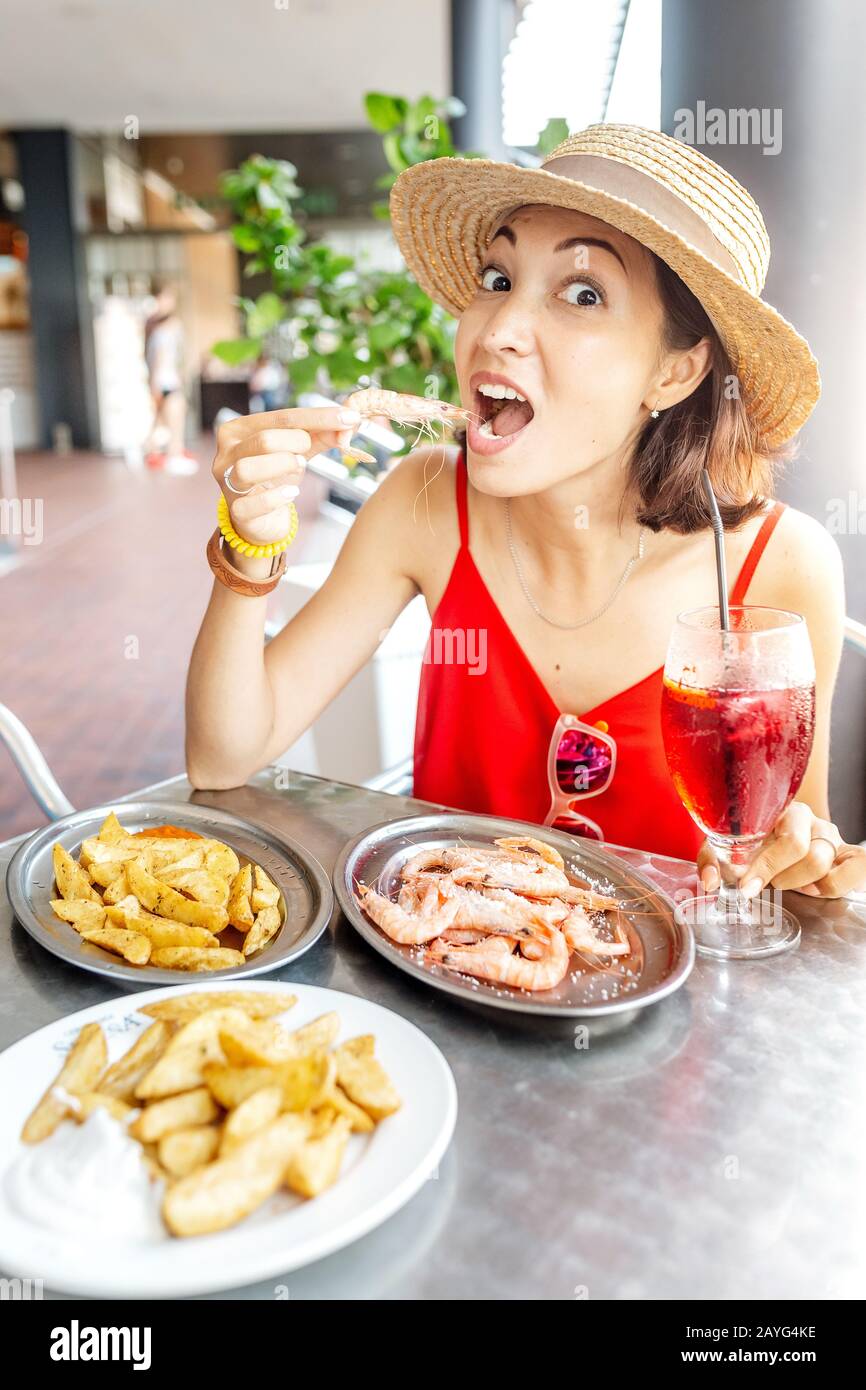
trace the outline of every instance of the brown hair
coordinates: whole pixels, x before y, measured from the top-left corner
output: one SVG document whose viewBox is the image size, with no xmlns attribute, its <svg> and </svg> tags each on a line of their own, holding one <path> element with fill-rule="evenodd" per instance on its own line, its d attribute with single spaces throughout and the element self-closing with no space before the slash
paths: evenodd
<svg viewBox="0 0 866 1390">
<path fill-rule="evenodd" d="M 655 533 L 666 528 L 685 535 L 710 526 L 710 513 L 701 481 L 703 468 L 707 466 L 725 528 L 735 530 L 760 511 L 766 498 L 772 496 L 775 477 L 779 469 L 793 457 L 796 446 L 792 441 L 770 448 L 739 396 L 735 370 L 704 308 L 675 272 L 651 251 L 665 317 L 662 351 L 692 348 L 703 337 L 710 338 L 711 368 L 695 390 L 680 403 L 649 418 L 636 439 L 629 466 L 628 486 L 637 496 L 636 519 Z M 466 432 L 461 429 L 454 437 L 465 452 Z"/>
</svg>

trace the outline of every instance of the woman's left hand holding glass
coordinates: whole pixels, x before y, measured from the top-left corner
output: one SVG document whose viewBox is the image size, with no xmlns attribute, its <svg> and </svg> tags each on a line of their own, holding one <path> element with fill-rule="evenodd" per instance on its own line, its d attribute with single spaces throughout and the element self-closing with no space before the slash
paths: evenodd
<svg viewBox="0 0 866 1390">
<path fill-rule="evenodd" d="M 749 898 L 755 898 L 767 885 L 782 890 L 789 889 L 815 897 L 838 898 L 852 891 L 866 888 L 866 847 L 846 844 L 834 823 L 817 817 L 805 802 L 792 801 L 740 877 L 740 890 Z M 705 892 L 710 893 L 718 888 L 720 879 L 716 856 L 711 846 L 706 841 L 697 856 L 697 868 Z"/>
</svg>

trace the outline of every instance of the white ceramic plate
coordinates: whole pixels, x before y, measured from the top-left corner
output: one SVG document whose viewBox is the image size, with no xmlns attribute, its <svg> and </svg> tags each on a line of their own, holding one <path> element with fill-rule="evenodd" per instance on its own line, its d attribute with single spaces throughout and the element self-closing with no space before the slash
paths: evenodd
<svg viewBox="0 0 866 1390">
<path fill-rule="evenodd" d="M 0 1267 L 7 1275 L 43 1280 L 47 1289 L 95 1297 L 151 1298 L 188 1296 L 231 1288 L 294 1270 L 345 1246 L 374 1229 L 410 1200 L 435 1170 L 450 1141 L 456 1120 L 456 1089 L 451 1071 L 439 1049 L 417 1028 L 395 1013 L 360 997 L 306 985 L 230 981 L 224 985 L 196 983 L 128 995 L 75 1013 L 23 1038 L 0 1055 Z M 136 1011 L 141 1005 L 182 993 L 238 988 L 266 992 L 282 988 L 299 999 L 281 1020 L 293 1029 L 330 1010 L 338 1011 L 342 1025 L 339 1040 L 370 1031 L 376 1035 L 376 1053 L 403 1098 L 401 1109 L 381 1122 L 370 1135 L 351 1135 L 339 1182 L 310 1202 L 283 1190 L 239 1225 L 209 1236 L 177 1239 L 168 1235 L 145 1243 L 82 1241 L 80 1235 L 55 1233 L 19 1216 L 7 1201 L 6 1172 L 24 1147 L 18 1138 L 25 1119 L 62 1064 L 62 1060 L 84 1023 L 99 1022 L 106 1034 L 111 1061 L 125 1051 L 152 1020 Z"/>
</svg>

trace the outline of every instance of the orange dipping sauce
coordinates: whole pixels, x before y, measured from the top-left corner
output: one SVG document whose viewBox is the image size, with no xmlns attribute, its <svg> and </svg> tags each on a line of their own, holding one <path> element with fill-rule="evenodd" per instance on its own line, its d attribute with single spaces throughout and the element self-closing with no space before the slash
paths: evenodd
<svg viewBox="0 0 866 1390">
<path fill-rule="evenodd" d="M 187 838 L 192 839 L 205 838 L 196 832 L 170 825 L 163 825 L 149 828 L 135 834 L 135 838 Z"/>
</svg>

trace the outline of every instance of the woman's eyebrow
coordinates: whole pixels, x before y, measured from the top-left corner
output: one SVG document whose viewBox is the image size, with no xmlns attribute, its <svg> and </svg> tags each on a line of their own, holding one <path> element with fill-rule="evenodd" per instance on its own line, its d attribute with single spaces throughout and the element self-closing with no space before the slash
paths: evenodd
<svg viewBox="0 0 866 1390">
<path fill-rule="evenodd" d="M 576 236 L 561 241 L 554 248 L 554 254 L 573 248 L 578 245 L 597 246 L 608 251 L 615 256 L 622 266 L 624 273 L 629 274 L 622 258 L 613 245 L 604 239 L 589 237 Z M 498 230 L 488 245 L 488 249 L 499 236 L 504 237 L 516 246 L 517 242 L 516 232 L 509 226 L 504 226 Z"/>
</svg>

